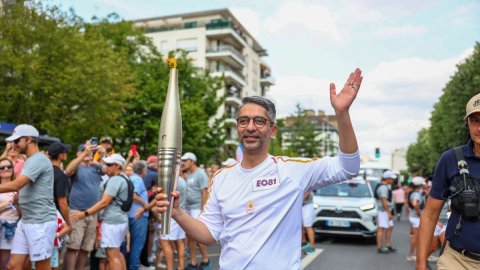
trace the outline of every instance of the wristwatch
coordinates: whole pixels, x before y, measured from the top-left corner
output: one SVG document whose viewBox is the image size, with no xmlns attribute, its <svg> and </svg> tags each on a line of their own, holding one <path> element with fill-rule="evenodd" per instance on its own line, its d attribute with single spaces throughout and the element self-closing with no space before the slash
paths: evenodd
<svg viewBox="0 0 480 270">
<path fill-rule="evenodd" d="M 89 214 L 87 210 L 84 211 L 85 216 L 89 216 Z"/>
</svg>

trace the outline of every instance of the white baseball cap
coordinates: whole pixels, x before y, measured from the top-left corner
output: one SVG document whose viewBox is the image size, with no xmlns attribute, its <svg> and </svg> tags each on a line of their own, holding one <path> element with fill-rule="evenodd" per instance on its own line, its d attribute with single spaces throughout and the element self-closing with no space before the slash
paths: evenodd
<svg viewBox="0 0 480 270">
<path fill-rule="evenodd" d="M 22 137 L 28 137 L 26 136 L 35 137 L 39 137 L 39 133 L 37 129 L 34 127 L 30 125 L 26 124 L 23 124 L 16 126 L 11 136 L 5 139 L 6 142 L 9 142 L 14 141 L 19 138 Z"/>
<path fill-rule="evenodd" d="M 426 183 L 425 178 L 418 176 L 414 177 L 413 177 L 411 181 L 414 185 L 418 186 L 419 185 L 426 185 Z"/>
<path fill-rule="evenodd" d="M 184 154 L 181 158 L 181 160 L 191 160 L 196 162 L 197 160 L 196 156 L 194 156 L 196 155 L 190 152 L 188 152 Z"/>
<path fill-rule="evenodd" d="M 232 158 L 229 158 L 223 162 L 222 163 L 223 166 L 229 166 L 233 165 L 238 161 Z"/>
<path fill-rule="evenodd" d="M 385 179 L 396 179 L 397 177 L 397 175 L 391 171 L 389 170 L 388 170 L 384 172 L 382 178 Z"/>
<path fill-rule="evenodd" d="M 102 160 L 107 164 L 117 164 L 123 167 L 125 163 L 125 160 L 120 154 L 116 153 L 117 154 L 112 154 L 111 156 L 103 158 Z"/>
</svg>

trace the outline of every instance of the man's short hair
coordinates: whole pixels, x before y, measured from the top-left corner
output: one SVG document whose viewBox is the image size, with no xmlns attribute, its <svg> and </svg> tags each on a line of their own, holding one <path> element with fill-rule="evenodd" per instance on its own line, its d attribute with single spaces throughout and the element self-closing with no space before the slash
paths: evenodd
<svg viewBox="0 0 480 270">
<path fill-rule="evenodd" d="M 147 165 L 146 161 L 141 160 L 136 162 L 133 165 L 133 169 L 134 173 L 138 174 L 138 175 L 142 174 L 147 167 Z"/>
<path fill-rule="evenodd" d="M 239 109 L 238 111 L 240 111 L 243 106 L 247 104 L 252 103 L 259 105 L 266 109 L 271 122 L 274 124 L 276 119 L 276 110 L 275 106 L 272 101 L 264 97 L 258 96 L 251 96 L 247 97 L 242 98 L 242 104 Z"/>
</svg>

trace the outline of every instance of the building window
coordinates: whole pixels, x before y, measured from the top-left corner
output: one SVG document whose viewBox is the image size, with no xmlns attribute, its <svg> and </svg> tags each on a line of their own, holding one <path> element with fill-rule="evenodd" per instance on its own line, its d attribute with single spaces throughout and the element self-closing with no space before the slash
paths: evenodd
<svg viewBox="0 0 480 270">
<path fill-rule="evenodd" d="M 196 38 L 193 38 L 189 39 L 181 39 L 177 41 L 177 49 L 180 49 L 184 50 L 188 52 L 192 52 L 197 51 L 198 47 L 198 41 Z"/>
</svg>

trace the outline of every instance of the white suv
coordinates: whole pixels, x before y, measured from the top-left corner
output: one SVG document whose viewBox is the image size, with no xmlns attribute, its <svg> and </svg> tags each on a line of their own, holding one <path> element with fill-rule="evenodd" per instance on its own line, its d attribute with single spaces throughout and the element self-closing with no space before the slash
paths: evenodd
<svg viewBox="0 0 480 270">
<path fill-rule="evenodd" d="M 323 187 L 314 191 L 314 197 L 315 217 L 313 227 L 316 234 L 348 235 L 361 236 L 370 238 L 376 236 L 377 226 L 376 221 L 377 213 L 377 209 L 372 189 L 361 177 L 357 177 L 344 182 Z"/>
</svg>

